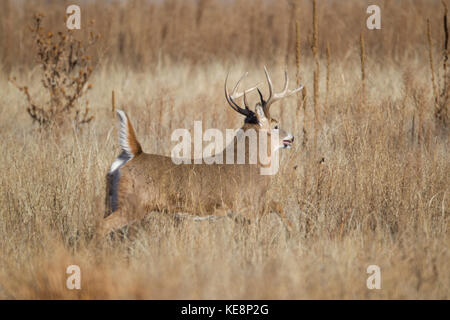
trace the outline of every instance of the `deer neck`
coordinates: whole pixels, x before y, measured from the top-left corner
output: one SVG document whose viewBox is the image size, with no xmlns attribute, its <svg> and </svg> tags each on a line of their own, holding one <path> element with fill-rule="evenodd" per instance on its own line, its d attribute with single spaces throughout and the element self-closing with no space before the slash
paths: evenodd
<svg viewBox="0 0 450 320">
<path fill-rule="evenodd" d="M 271 143 L 270 136 L 267 136 L 267 139 L 260 139 L 263 134 L 259 130 L 253 129 L 255 128 L 246 124 L 238 130 L 232 141 L 225 148 L 222 153 L 225 160 L 228 153 L 234 154 L 234 163 L 237 164 L 242 163 L 242 159 L 245 164 L 253 164 L 259 167 L 270 167 L 272 159 Z"/>
</svg>

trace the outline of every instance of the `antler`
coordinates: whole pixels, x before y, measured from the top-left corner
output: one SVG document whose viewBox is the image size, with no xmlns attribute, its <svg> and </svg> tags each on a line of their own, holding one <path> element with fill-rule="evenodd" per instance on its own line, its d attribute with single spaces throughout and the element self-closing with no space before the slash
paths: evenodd
<svg viewBox="0 0 450 320">
<path fill-rule="evenodd" d="M 247 117 L 252 117 L 254 116 L 254 112 L 249 109 L 246 97 L 246 94 L 256 89 L 257 85 L 242 92 L 236 92 L 239 85 L 242 79 L 247 76 L 248 72 L 246 72 L 238 81 L 234 87 L 232 92 L 230 95 L 228 92 L 227 84 L 228 74 L 227 74 L 225 82 L 225 94 L 227 101 L 232 108 L 239 113 Z M 244 103 L 245 109 L 241 108 L 240 106 L 236 104 L 234 100 L 239 98 L 241 97 L 244 96 Z"/>
<path fill-rule="evenodd" d="M 264 101 L 260 92 L 259 92 L 262 105 L 264 109 L 264 111 L 267 116 L 270 115 L 269 110 L 270 110 L 270 106 L 275 102 L 291 95 L 299 91 L 303 88 L 303 85 L 301 85 L 297 88 L 292 90 L 288 90 L 289 80 L 287 71 L 285 71 L 285 83 L 283 91 L 279 93 L 274 93 L 273 90 L 273 85 L 271 79 L 267 70 L 265 66 L 264 65 L 264 70 L 267 80 L 269 88 L 269 98 L 265 101 Z"/>
</svg>

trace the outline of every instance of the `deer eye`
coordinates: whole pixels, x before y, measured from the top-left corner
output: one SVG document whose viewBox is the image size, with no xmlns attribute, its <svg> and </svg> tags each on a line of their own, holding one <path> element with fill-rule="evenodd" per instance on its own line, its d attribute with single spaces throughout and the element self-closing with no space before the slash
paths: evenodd
<svg viewBox="0 0 450 320">
<path fill-rule="evenodd" d="M 278 124 L 277 126 L 276 124 L 274 127 L 275 130 L 278 130 L 279 128 Z"/>
</svg>

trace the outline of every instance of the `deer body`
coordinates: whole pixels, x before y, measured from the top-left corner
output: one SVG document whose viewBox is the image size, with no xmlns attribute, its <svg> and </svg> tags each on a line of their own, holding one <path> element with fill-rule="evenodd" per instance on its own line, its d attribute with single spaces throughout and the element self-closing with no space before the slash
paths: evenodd
<svg viewBox="0 0 450 320">
<path fill-rule="evenodd" d="M 269 110 L 270 104 L 277 96 L 272 94 L 272 86 L 269 75 L 265 69 L 270 91 L 269 101 L 264 101 L 260 92 L 261 103 L 256 104 L 254 113 L 247 107 L 246 94 L 257 87 L 246 90 L 242 93 L 235 93 L 241 78 L 233 90 L 233 94 L 229 96 L 225 82 L 226 99 L 234 110 L 246 116 L 246 120 L 240 132 L 245 134 L 250 129 L 269 136 L 276 130 L 281 137 L 276 148 L 272 148 L 271 139 L 267 139 L 269 155 L 269 164 L 258 162 L 254 164 L 249 163 L 249 152 L 251 148 L 249 140 L 245 140 L 245 164 L 185 164 L 177 164 L 169 157 L 143 152 L 130 121 L 123 111 L 118 111 L 121 126 L 119 141 L 123 151 L 113 164 L 107 176 L 106 214 L 100 225 L 100 233 L 105 234 L 130 223 L 141 219 L 148 213 L 154 211 L 177 213 L 181 212 L 199 216 L 220 216 L 236 214 L 252 219 L 271 209 L 277 212 L 281 218 L 286 219 L 281 207 L 277 202 L 267 202 L 266 195 L 270 185 L 271 175 L 261 175 L 261 168 L 270 166 L 271 150 L 290 147 L 294 137 L 279 128 L 277 122 L 270 117 Z M 225 158 L 227 151 L 232 148 L 236 160 L 237 152 L 238 136 L 235 136 L 233 143 L 225 148 L 220 155 Z M 244 95 L 245 109 L 240 108 L 233 100 Z M 284 96 L 296 92 L 302 88 L 287 92 L 287 76 Z M 260 135 L 256 135 L 258 147 Z"/>
<path fill-rule="evenodd" d="M 214 210 L 222 206 L 233 208 L 233 202 L 236 197 L 236 190 L 242 190 L 242 200 L 247 199 L 249 203 L 260 203 L 260 198 L 266 191 L 270 177 L 261 175 L 258 169 L 254 165 L 200 164 L 174 164 L 170 157 L 148 154 L 140 154 L 121 169 L 121 176 L 119 184 L 119 194 L 124 195 L 119 198 L 118 209 L 130 204 L 130 197 L 135 198 L 135 202 L 147 211 L 157 210 L 180 211 L 191 211 L 196 214 L 203 215 L 213 214 Z M 255 184 L 258 188 L 249 189 L 251 184 Z"/>
</svg>

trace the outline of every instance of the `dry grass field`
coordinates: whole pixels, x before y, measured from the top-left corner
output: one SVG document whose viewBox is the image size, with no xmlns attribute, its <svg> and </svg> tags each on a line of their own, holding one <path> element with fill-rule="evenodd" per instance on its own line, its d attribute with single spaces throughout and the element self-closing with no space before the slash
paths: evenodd
<svg viewBox="0 0 450 320">
<path fill-rule="evenodd" d="M 41 129 L 26 112 L 27 98 L 7 78 L 15 77 L 18 84 L 27 85 L 34 100 L 45 101 L 46 95 L 41 86 L 42 72 L 36 61 L 36 46 L 28 28 L 36 11 L 46 14 L 42 25 L 53 33 L 64 29 L 65 11 L 70 2 L 58 1 L 1 1 L 0 5 L 0 299 L 450 299 L 450 222 L 449 199 L 450 165 L 449 124 L 448 71 L 444 67 L 443 4 L 437 0 L 397 1 L 317 0 L 316 33 L 313 27 L 313 1 L 200 0 L 178 1 L 81 1 L 82 27 L 74 35 L 86 39 L 88 20 L 95 19 L 94 30 L 102 35 L 91 51 L 95 67 L 89 82 L 94 86 L 77 103 L 83 107 L 87 99 L 93 120 L 79 129 L 70 124 L 58 129 Z M 268 67 L 278 91 L 283 81 L 283 70 L 287 68 L 293 82 L 300 81 L 307 87 L 303 94 L 283 100 L 272 112 L 296 138 L 292 150 L 283 150 L 280 170 L 274 178 L 269 196 L 282 202 L 294 229 L 289 236 L 276 214 L 269 214 L 245 227 L 228 219 L 213 221 L 177 221 L 162 212 L 151 212 L 127 239 L 99 240 L 93 237 L 99 220 L 104 217 L 105 175 L 119 152 L 116 115 L 112 111 L 111 95 L 114 89 L 116 106 L 127 110 L 145 152 L 169 155 L 174 144 L 169 138 L 175 128 L 193 129 L 194 120 L 203 120 L 203 128 L 238 128 L 244 119 L 227 106 L 222 87 L 228 70 L 232 81 L 248 70 L 247 86 L 264 80 L 263 65 Z M 382 30 L 366 29 L 367 5 L 376 4 L 381 7 Z M 81 290 L 66 289 L 66 267 L 75 264 L 81 267 Z M 382 279 L 380 291 L 366 288 L 367 266 L 379 265 Z M 256 93 L 248 97 L 256 103 Z"/>
</svg>

